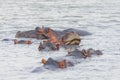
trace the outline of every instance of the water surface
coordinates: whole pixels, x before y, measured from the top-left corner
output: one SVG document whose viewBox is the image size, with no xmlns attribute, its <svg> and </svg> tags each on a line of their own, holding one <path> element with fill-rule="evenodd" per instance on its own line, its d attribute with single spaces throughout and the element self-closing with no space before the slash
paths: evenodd
<svg viewBox="0 0 120 80">
<path fill-rule="evenodd" d="M 41 67 L 42 65 L 40 62 L 42 58 L 55 57 L 62 56 L 68 53 L 66 51 L 61 49 L 60 52 L 49 52 L 47 53 L 43 52 L 39 52 L 38 49 L 39 41 L 35 39 L 29 39 L 35 42 L 30 46 L 26 45 L 14 45 L 12 41 L 8 42 L 4 42 L 0 41 L 0 80 L 55 80 L 74 80 L 72 79 L 79 80 L 113 80 L 119 80 L 120 78 L 120 23 L 120 1 L 118 0 L 57 0 L 4 0 L 0 0 L 0 40 L 4 39 L 5 38 L 14 38 L 15 34 L 18 30 L 24 31 L 25 30 L 29 30 L 33 29 L 37 26 L 42 26 L 42 25 L 53 28 L 54 29 L 61 30 L 69 28 L 74 28 L 91 32 L 94 35 L 82 37 L 82 41 L 80 49 L 85 48 L 90 48 L 99 49 L 103 51 L 104 55 L 103 55 L 99 57 L 95 57 L 88 59 L 84 60 L 79 64 L 71 68 L 66 69 L 64 70 L 52 71 L 46 70 L 42 72 L 39 71 L 35 73 L 31 73 L 31 71 L 35 69 L 37 67 Z"/>
</svg>

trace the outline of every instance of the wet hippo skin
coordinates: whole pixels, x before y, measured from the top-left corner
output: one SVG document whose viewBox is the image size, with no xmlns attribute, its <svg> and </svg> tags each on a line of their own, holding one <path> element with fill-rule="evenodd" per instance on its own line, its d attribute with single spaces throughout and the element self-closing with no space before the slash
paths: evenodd
<svg viewBox="0 0 120 80">
<path fill-rule="evenodd" d="M 37 37 L 37 32 L 35 30 L 32 30 L 28 31 L 22 31 L 24 32 L 18 31 L 15 36 L 15 37 L 20 38 L 20 37 L 25 38 L 37 38 L 38 36 Z M 42 34 L 41 36 L 41 40 L 43 38 Z"/>
<path fill-rule="evenodd" d="M 86 31 L 82 30 L 81 30 L 70 28 L 62 31 L 61 31 L 50 29 L 58 36 L 56 37 L 60 37 L 64 35 L 69 32 L 75 32 L 81 36 L 91 35 L 92 34 Z M 36 30 L 31 30 L 27 31 L 18 31 L 15 36 L 16 37 L 21 38 L 19 37 L 28 38 L 38 38 L 38 34 Z M 39 39 L 44 39 L 45 37 L 45 35 L 39 35 Z M 46 26 L 45 30 L 47 28 Z"/>
<path fill-rule="evenodd" d="M 43 65 L 43 67 L 47 68 L 45 69 L 50 69 L 54 70 L 55 69 L 60 68 L 58 64 L 60 62 L 65 60 L 67 62 L 64 63 L 65 67 L 62 68 L 62 69 L 73 66 L 78 63 L 81 63 L 79 62 L 80 61 L 76 62 L 76 58 L 77 60 L 80 59 L 84 59 L 88 57 L 92 57 L 90 56 L 94 55 L 98 56 L 96 55 L 102 55 L 103 53 L 99 50 L 95 50 L 91 48 L 90 48 L 86 50 L 85 49 L 81 50 L 75 49 L 74 51 L 68 52 L 69 53 L 65 56 L 56 58 L 56 59 L 51 58 L 47 58 L 49 59 L 45 61 Z"/>
<path fill-rule="evenodd" d="M 73 51 L 68 53 L 70 54 L 66 55 L 67 57 L 70 56 L 74 57 L 75 58 L 80 58 L 78 59 L 83 58 L 84 58 L 83 52 L 77 49 L 76 49 Z"/>
<path fill-rule="evenodd" d="M 63 31 L 64 34 L 65 32 L 65 34 L 69 32 L 75 32 L 81 36 L 91 35 L 92 34 L 86 31 L 77 29 L 70 28 Z"/>
</svg>

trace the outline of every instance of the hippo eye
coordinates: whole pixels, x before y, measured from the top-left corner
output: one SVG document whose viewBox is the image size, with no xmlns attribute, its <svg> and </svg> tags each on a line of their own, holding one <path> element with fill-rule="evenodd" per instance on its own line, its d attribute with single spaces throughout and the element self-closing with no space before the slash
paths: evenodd
<svg viewBox="0 0 120 80">
<path fill-rule="evenodd" d="M 46 30 L 45 29 L 44 33 L 48 33 L 50 31 Z"/>
<path fill-rule="evenodd" d="M 48 33 L 48 31 L 45 31 L 45 33 Z"/>
<path fill-rule="evenodd" d="M 45 30 L 45 33 L 49 33 L 51 30 L 52 29 L 48 28 Z"/>
</svg>

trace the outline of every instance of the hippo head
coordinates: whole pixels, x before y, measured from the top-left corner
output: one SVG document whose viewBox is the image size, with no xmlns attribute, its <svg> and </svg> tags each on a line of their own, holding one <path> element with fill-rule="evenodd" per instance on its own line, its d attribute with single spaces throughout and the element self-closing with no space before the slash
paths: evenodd
<svg viewBox="0 0 120 80">
<path fill-rule="evenodd" d="M 57 39 L 56 35 L 52 29 L 48 27 L 47 28 L 41 27 L 36 27 L 35 30 L 38 34 L 40 37 L 42 35 L 45 39 L 49 39 L 52 43 L 53 42 L 57 41 Z"/>
<path fill-rule="evenodd" d="M 48 69 L 52 68 L 56 69 L 57 68 L 63 69 L 67 67 L 67 65 L 72 66 L 74 65 L 70 62 L 65 61 L 67 60 L 62 60 L 58 61 L 51 58 L 48 58 L 48 60 L 42 59 L 41 61 L 46 68 Z"/>
<path fill-rule="evenodd" d="M 44 67 L 47 69 L 52 69 L 53 70 L 58 68 L 58 62 L 52 58 L 48 58 L 47 60 L 43 59 L 40 61 L 42 62 Z"/>
<path fill-rule="evenodd" d="M 59 44 L 51 43 L 46 41 L 42 43 L 41 42 L 38 48 L 39 51 L 45 50 L 49 51 L 53 50 L 51 51 L 59 50 Z"/>
<path fill-rule="evenodd" d="M 42 34 L 46 34 L 51 32 L 53 30 L 51 28 L 47 27 L 46 28 L 42 27 L 37 27 L 36 26 L 35 31 Z"/>
<path fill-rule="evenodd" d="M 39 27 L 36 27 L 35 30 L 37 32 L 40 34 L 43 34 L 44 31 L 43 28 Z"/>
<path fill-rule="evenodd" d="M 95 51 L 97 55 L 102 55 L 103 53 L 99 50 L 97 50 Z"/>
<path fill-rule="evenodd" d="M 46 34 L 51 32 L 52 31 L 51 28 L 47 27 L 49 28 L 44 28 L 44 31 Z"/>
<path fill-rule="evenodd" d="M 81 41 L 80 37 L 79 36 L 76 32 L 68 32 L 70 33 L 66 33 L 62 38 L 62 40 L 63 44 L 68 45 L 79 45 Z"/>
<path fill-rule="evenodd" d="M 75 49 L 74 51 L 68 52 L 69 53 L 65 56 L 72 56 L 74 58 L 78 58 L 78 59 L 82 58 L 86 58 L 87 57 L 86 52 L 85 50 L 80 51 L 79 49 Z"/>
<path fill-rule="evenodd" d="M 51 28 L 45 28 L 44 31 L 45 35 L 49 37 L 49 41 L 52 43 L 54 43 L 58 41 L 56 34 Z"/>
<path fill-rule="evenodd" d="M 99 50 L 95 50 L 91 48 L 90 47 L 87 51 L 88 56 L 90 57 L 92 55 L 102 55 L 103 53 Z"/>
</svg>

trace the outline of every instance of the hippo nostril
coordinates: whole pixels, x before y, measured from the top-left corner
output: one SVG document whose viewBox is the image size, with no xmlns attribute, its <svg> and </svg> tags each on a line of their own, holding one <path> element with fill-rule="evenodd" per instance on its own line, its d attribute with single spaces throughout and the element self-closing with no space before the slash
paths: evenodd
<svg viewBox="0 0 120 80">
<path fill-rule="evenodd" d="M 66 68 L 66 60 L 65 60 L 58 62 L 59 68 L 63 69 Z"/>
</svg>

